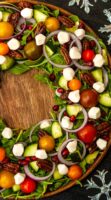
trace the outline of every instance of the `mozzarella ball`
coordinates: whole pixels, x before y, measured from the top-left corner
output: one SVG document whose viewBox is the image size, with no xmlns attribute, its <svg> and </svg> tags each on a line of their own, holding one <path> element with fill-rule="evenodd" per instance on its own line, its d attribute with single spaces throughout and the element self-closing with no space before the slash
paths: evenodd
<svg viewBox="0 0 111 200">
<path fill-rule="evenodd" d="M 22 183 L 25 179 L 26 175 L 22 173 L 18 173 L 14 176 L 15 184 L 17 184 L 18 185 Z"/>
<path fill-rule="evenodd" d="M 99 107 L 94 107 L 90 108 L 90 110 L 88 112 L 88 114 L 89 118 L 93 119 L 97 119 L 100 118 L 101 114 L 101 111 Z"/>
<path fill-rule="evenodd" d="M 1 10 L 0 12 L 0 20 L 1 22 L 3 18 L 3 14 Z"/>
<path fill-rule="evenodd" d="M 12 151 L 14 155 L 14 156 L 19 157 L 23 155 L 24 151 L 24 145 L 22 143 L 18 143 L 14 145 Z"/>
<path fill-rule="evenodd" d="M 96 54 L 93 60 L 94 66 L 97 67 L 102 67 L 104 65 L 105 61 L 102 55 L 100 54 Z"/>
<path fill-rule="evenodd" d="M 69 142 L 66 146 L 66 147 L 70 153 L 74 153 L 76 151 L 77 147 L 77 140 L 76 140 Z"/>
<path fill-rule="evenodd" d="M 3 137 L 7 139 L 11 139 L 13 135 L 13 132 L 11 128 L 7 127 L 5 127 L 2 132 L 3 133 L 1 133 Z"/>
<path fill-rule="evenodd" d="M 61 121 L 61 126 L 64 128 L 68 129 L 72 129 L 73 128 L 73 124 L 74 123 L 70 122 L 70 118 L 66 116 L 64 116 Z"/>
<path fill-rule="evenodd" d="M 14 38 L 10 39 L 7 43 L 7 44 L 10 50 L 16 50 L 20 47 L 20 43 L 18 39 Z"/>
<path fill-rule="evenodd" d="M 104 83 L 100 82 L 96 82 L 93 84 L 93 88 L 99 93 L 101 93 L 105 90 L 105 86 Z"/>
<path fill-rule="evenodd" d="M 78 103 L 80 100 L 80 91 L 78 90 L 73 91 L 69 92 L 68 99 L 72 101 L 74 103 Z"/>
<path fill-rule="evenodd" d="M 70 41 L 70 37 L 69 33 L 62 31 L 60 31 L 57 36 L 58 40 L 61 45 Z"/>
<path fill-rule="evenodd" d="M 43 45 L 44 43 L 45 45 L 46 36 L 42 34 L 39 34 L 35 36 L 36 45 L 39 46 Z"/>
<path fill-rule="evenodd" d="M 105 149 L 107 145 L 107 141 L 103 139 L 99 138 L 96 142 L 97 147 L 101 150 L 104 150 Z"/>
<path fill-rule="evenodd" d="M 26 19 L 31 19 L 33 15 L 33 9 L 29 8 L 25 8 L 21 10 L 21 16 Z"/>
<path fill-rule="evenodd" d="M 58 167 L 59 174 L 64 175 L 66 175 L 68 172 L 68 167 L 64 164 L 58 164 L 57 169 Z"/>
<path fill-rule="evenodd" d="M 35 156 L 40 159 L 47 159 L 48 156 L 47 155 L 46 151 L 43 149 L 39 149 L 37 150 L 36 151 Z"/>
<path fill-rule="evenodd" d="M 40 128 L 43 129 L 47 128 L 52 124 L 47 120 L 43 120 L 40 125 Z"/>
<path fill-rule="evenodd" d="M 71 59 L 75 59 L 76 60 L 81 59 L 81 54 L 78 48 L 76 47 L 72 47 L 69 52 L 69 55 Z"/>
<path fill-rule="evenodd" d="M 74 70 L 72 68 L 68 67 L 64 69 L 63 70 L 63 74 L 64 78 L 68 81 L 72 80 L 75 74 Z"/>
<path fill-rule="evenodd" d="M 85 34 L 85 30 L 81 28 L 78 29 L 74 31 L 76 32 L 74 32 L 77 37 L 81 40 L 84 38 Z"/>
<path fill-rule="evenodd" d="M 6 57 L 1 55 L 0 56 L 0 65 L 1 65 L 6 61 Z"/>
</svg>

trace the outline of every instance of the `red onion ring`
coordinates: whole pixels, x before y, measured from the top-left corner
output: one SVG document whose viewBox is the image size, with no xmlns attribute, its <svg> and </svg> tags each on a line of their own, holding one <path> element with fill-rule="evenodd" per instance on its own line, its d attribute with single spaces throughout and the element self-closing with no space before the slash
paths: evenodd
<svg viewBox="0 0 111 200">
<path fill-rule="evenodd" d="M 52 61 L 51 60 L 48 56 L 46 50 L 45 46 L 47 41 L 53 36 L 58 34 L 61 30 L 56 30 L 58 31 L 55 31 L 49 34 L 46 39 L 45 42 L 45 44 L 43 46 L 43 53 L 46 58 L 50 64 L 51 64 L 56 67 L 60 68 L 64 68 L 69 67 L 73 65 L 73 61 L 70 65 L 65 65 L 57 64 Z M 71 38 L 74 39 L 80 51 L 82 50 L 81 42 L 80 41 L 74 33 L 67 32 L 69 33 L 67 34 L 70 34 Z M 66 32 L 68 31 L 63 31 Z"/>
<path fill-rule="evenodd" d="M 83 147 L 83 149 L 82 160 L 84 158 L 86 153 L 86 149 L 85 145 L 81 140 L 77 139 L 69 139 L 63 143 L 60 148 L 58 152 L 58 158 L 60 161 L 62 163 L 68 166 L 69 166 L 79 163 L 77 162 L 68 161 L 63 158 L 62 153 L 63 149 L 66 147 L 67 143 L 71 142 L 76 140 L 77 141 L 81 143 Z"/>
<path fill-rule="evenodd" d="M 108 76 L 108 74 L 105 68 L 102 68 L 103 74 L 104 83 L 105 89 L 107 86 L 109 81 Z"/>
<path fill-rule="evenodd" d="M 19 33 L 16 34 L 10 37 L 6 38 L 0 38 L 0 40 L 6 40 L 17 37 L 18 36 L 22 34 L 26 27 L 26 21 L 23 17 L 23 21 L 24 25 L 23 29 L 20 30 Z M 10 6 L 10 5 L 9 5 L 4 4 L 0 5 L 0 7 L 8 8 L 18 12 L 20 13 L 20 10 L 15 7 Z"/>
<path fill-rule="evenodd" d="M 90 66 L 90 67 L 86 65 L 81 65 L 75 60 L 73 60 L 73 64 L 78 68 L 82 70 L 91 70 L 95 67 L 94 66 Z M 95 41 L 95 42 L 98 47 L 98 53 L 101 54 L 102 54 L 102 50 L 100 45 L 97 40 L 97 39 L 92 36 L 88 35 L 86 35 L 85 34 L 84 39 L 85 37 Z M 70 44 L 70 49 L 72 46 L 75 41 L 72 41 L 71 46 Z"/>
<path fill-rule="evenodd" d="M 74 130 L 67 129 L 62 126 L 62 124 L 61 126 L 65 131 L 73 133 L 77 132 L 83 128 L 86 124 L 88 119 L 88 116 L 86 110 L 81 106 L 82 107 L 82 111 L 84 116 L 84 120 L 81 126 L 78 128 Z M 66 109 L 64 107 L 59 114 L 58 119 L 58 120 L 61 125 L 61 120 L 63 114 Z"/>
<path fill-rule="evenodd" d="M 29 169 L 28 165 L 26 165 L 24 166 L 24 170 L 27 176 L 36 181 L 42 181 L 46 180 L 52 176 L 55 170 L 55 163 L 53 162 L 51 163 L 53 164 L 51 172 L 46 176 L 42 177 L 39 177 L 32 174 Z"/>
</svg>

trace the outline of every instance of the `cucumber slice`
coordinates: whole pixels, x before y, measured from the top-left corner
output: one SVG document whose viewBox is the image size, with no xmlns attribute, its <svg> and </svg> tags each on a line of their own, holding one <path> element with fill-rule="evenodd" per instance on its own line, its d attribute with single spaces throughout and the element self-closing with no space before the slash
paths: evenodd
<svg viewBox="0 0 111 200">
<path fill-rule="evenodd" d="M 35 143 L 36 144 L 32 144 L 28 146 L 27 146 L 24 152 L 24 157 L 31 156 L 35 156 L 35 155 L 37 148 L 37 144 Z"/>
<path fill-rule="evenodd" d="M 93 76 L 96 81 L 103 82 L 103 74 L 102 69 L 99 69 L 95 70 L 91 72 Z"/>
<path fill-rule="evenodd" d="M 104 58 L 105 62 L 105 65 L 108 65 L 108 61 L 107 50 L 106 49 L 102 49 L 102 54 Z"/>
<path fill-rule="evenodd" d="M 14 59 L 8 56 L 6 56 L 6 61 L 0 66 L 1 68 L 1 70 L 6 70 L 10 68 L 14 65 L 15 61 Z"/>
<path fill-rule="evenodd" d="M 67 105 L 66 109 L 69 116 L 73 116 L 71 115 L 77 116 L 78 114 L 82 109 L 80 105 L 76 104 L 72 105 Z"/>
<path fill-rule="evenodd" d="M 53 175 L 54 180 L 57 180 L 62 178 L 64 176 L 60 174 L 57 168 L 56 168 Z"/>
<path fill-rule="evenodd" d="M 68 90 L 68 85 L 67 87 L 68 81 L 63 77 L 65 76 L 61 76 L 58 83 L 60 87 L 66 90 Z"/>
<path fill-rule="evenodd" d="M 34 17 L 37 22 L 45 22 L 45 20 L 46 20 L 48 16 L 43 13 L 40 11 L 35 9 L 34 12 Z"/>
<path fill-rule="evenodd" d="M 34 171 L 37 172 L 39 168 L 37 165 L 37 161 L 32 161 L 34 162 L 30 162 L 29 164 Z"/>
<path fill-rule="evenodd" d="M 63 134 L 62 131 L 60 124 L 57 122 L 53 122 L 52 127 L 52 135 L 54 139 L 60 138 Z"/>
<path fill-rule="evenodd" d="M 8 21 L 9 17 L 11 14 L 12 13 L 6 12 L 2 12 L 3 16 L 3 21 L 6 22 Z"/>
<path fill-rule="evenodd" d="M 46 45 L 45 44 L 45 48 L 47 53 L 49 57 L 53 55 L 54 53 L 50 47 Z"/>
<path fill-rule="evenodd" d="M 12 189 L 15 193 L 16 192 L 20 190 L 20 185 L 15 185 L 17 184 L 13 185 Z"/>
<path fill-rule="evenodd" d="M 110 107 L 111 107 L 111 98 L 108 92 L 104 93 L 103 93 L 99 95 L 99 103 L 103 105 L 103 106 Z"/>
</svg>

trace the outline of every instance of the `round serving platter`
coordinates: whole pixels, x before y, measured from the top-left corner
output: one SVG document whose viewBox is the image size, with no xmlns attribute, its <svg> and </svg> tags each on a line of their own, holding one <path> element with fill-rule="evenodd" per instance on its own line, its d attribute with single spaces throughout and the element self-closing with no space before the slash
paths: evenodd
<svg viewBox="0 0 111 200">
<path fill-rule="evenodd" d="M 31 71 L 19 76 L 14 76 L 7 72 L 2 74 L 2 86 L 0 89 L 0 116 L 6 120 L 7 124 L 11 127 L 15 127 L 25 129 L 36 123 L 36 122 L 48 117 L 48 114 L 51 108 L 54 103 L 53 96 L 53 92 L 44 84 L 35 81 L 32 77 L 37 71 L 33 70 Z M 111 143 L 111 133 L 110 136 L 107 147 L 100 155 L 96 160 L 94 163 L 80 179 L 80 181 L 81 181 L 87 177 L 100 163 L 104 158 L 110 147 Z M 76 184 L 76 181 L 72 181 L 68 184 L 60 188 L 55 191 L 46 193 L 43 197 L 49 197 L 64 191 L 68 189 Z M 61 13 L 66 15 L 68 16 L 73 14 L 63 9 L 53 5 L 46 3 L 28 0 L 28 2 L 32 3 L 33 4 L 41 4 L 45 5 L 51 9 L 53 10 L 58 9 L 59 9 Z M 4 2 L 0 2 L 0 4 L 7 3 L 17 3 L 21 1 L 22 0 L 9 0 Z M 98 38 L 98 37 L 93 30 L 82 21 L 85 25 L 87 30 L 93 33 L 96 38 Z M 108 53 L 108 58 L 109 66 L 111 66 L 111 58 L 109 54 Z M 72 13 L 75 14 L 77 13 Z"/>
</svg>

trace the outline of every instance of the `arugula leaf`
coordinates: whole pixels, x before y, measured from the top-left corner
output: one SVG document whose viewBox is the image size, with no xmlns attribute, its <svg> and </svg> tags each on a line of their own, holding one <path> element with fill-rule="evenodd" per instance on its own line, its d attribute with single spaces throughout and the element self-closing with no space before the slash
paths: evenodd
<svg viewBox="0 0 111 200">
<path fill-rule="evenodd" d="M 24 64 L 17 64 L 15 65 L 14 66 L 14 67 L 10 69 L 10 71 L 12 74 L 19 75 L 24 73 L 32 69 L 28 66 Z"/>
<path fill-rule="evenodd" d="M 58 17 L 60 12 L 58 11 L 60 10 L 55 10 L 52 12 L 54 17 Z"/>
<path fill-rule="evenodd" d="M 73 15 L 69 16 L 70 19 L 75 22 L 79 22 L 80 20 L 78 16 L 76 15 Z"/>
<path fill-rule="evenodd" d="M 34 33 L 33 32 L 37 25 L 37 24 L 38 23 L 34 24 L 32 29 L 30 30 L 25 30 L 23 36 L 21 40 L 21 45 L 26 45 L 28 36 L 30 36 L 31 35 L 33 39 L 34 37 Z"/>
</svg>

